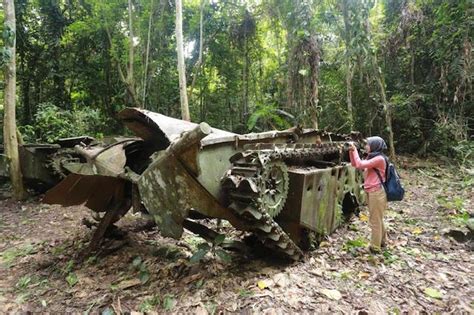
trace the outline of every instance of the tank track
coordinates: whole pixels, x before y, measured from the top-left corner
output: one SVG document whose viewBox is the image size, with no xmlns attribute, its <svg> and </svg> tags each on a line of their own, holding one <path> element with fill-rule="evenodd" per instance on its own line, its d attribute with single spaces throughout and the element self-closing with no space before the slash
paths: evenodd
<svg viewBox="0 0 474 315">
<path fill-rule="evenodd" d="M 246 147 L 246 151 L 237 154 L 231 158 L 232 166 L 224 178 L 224 187 L 227 191 L 230 199 L 230 208 L 243 221 L 250 231 L 256 235 L 263 245 L 281 256 L 295 260 L 303 258 L 303 252 L 299 247 L 273 218 L 278 215 L 280 208 L 272 217 L 261 197 L 261 190 L 265 188 L 265 183 L 262 183 L 261 174 L 269 164 L 284 163 L 288 160 L 308 159 L 315 158 L 320 159 L 328 154 L 341 153 L 343 142 L 338 142 L 317 144 L 259 144 Z M 282 192 L 282 209 L 288 192 L 288 179 L 285 188 Z M 281 172 L 288 178 L 286 166 Z"/>
<path fill-rule="evenodd" d="M 76 153 L 75 153 L 74 149 L 62 149 L 60 152 L 56 152 L 50 157 L 48 165 L 55 175 L 59 176 L 61 179 L 65 178 L 68 174 L 68 172 L 62 167 L 63 163 L 68 162 L 79 162 L 79 158 L 73 156 L 78 154 Z"/>
</svg>

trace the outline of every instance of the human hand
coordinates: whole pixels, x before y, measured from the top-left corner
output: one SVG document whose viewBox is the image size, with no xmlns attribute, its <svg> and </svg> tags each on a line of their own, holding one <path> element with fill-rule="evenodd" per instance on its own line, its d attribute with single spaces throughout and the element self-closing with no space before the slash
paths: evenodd
<svg viewBox="0 0 474 315">
<path fill-rule="evenodd" d="M 353 151 L 357 149 L 354 143 L 355 142 L 349 142 L 348 145 L 348 149 L 349 151 Z"/>
</svg>

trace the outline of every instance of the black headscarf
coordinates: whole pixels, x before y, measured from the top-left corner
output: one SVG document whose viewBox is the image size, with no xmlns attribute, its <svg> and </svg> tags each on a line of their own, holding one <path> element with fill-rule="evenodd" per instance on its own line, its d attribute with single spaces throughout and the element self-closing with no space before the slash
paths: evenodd
<svg viewBox="0 0 474 315">
<path fill-rule="evenodd" d="M 382 151 L 388 148 L 385 142 L 381 137 L 377 136 L 372 136 L 374 137 L 368 137 L 367 139 L 367 143 L 370 147 L 370 151 L 366 159 L 370 159 L 374 157 L 379 155 L 383 155 Z"/>
</svg>

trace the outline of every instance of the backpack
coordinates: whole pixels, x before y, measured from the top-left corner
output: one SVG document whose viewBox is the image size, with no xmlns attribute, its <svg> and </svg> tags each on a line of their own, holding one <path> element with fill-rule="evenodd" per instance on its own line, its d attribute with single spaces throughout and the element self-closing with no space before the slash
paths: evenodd
<svg viewBox="0 0 474 315">
<path fill-rule="evenodd" d="M 400 177 L 393 164 L 389 162 L 387 158 L 383 156 L 385 160 L 386 164 L 386 182 L 383 181 L 379 170 L 374 169 L 379 178 L 380 181 L 384 188 L 387 195 L 387 201 L 400 201 L 403 199 L 405 191 L 401 184 Z"/>
</svg>

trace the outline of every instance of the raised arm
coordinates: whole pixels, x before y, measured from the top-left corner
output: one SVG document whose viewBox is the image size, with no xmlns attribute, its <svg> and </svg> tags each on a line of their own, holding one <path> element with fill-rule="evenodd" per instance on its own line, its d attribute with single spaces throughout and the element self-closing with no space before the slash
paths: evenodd
<svg viewBox="0 0 474 315">
<path fill-rule="evenodd" d="M 357 149 L 353 150 L 349 150 L 349 154 L 352 166 L 358 169 L 377 168 L 383 168 L 384 166 L 384 160 L 380 158 L 373 158 L 369 160 L 361 160 L 358 153 Z"/>
</svg>

